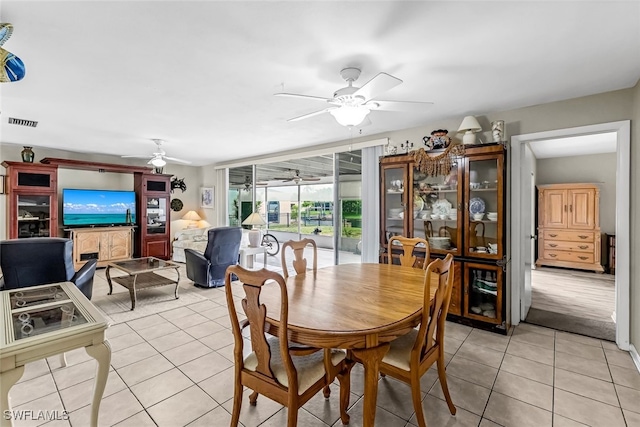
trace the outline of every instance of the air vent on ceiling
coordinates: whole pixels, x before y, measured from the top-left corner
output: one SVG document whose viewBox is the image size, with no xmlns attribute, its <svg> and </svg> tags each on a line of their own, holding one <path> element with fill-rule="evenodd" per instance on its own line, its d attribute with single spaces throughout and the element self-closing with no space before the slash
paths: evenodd
<svg viewBox="0 0 640 427">
<path fill-rule="evenodd" d="M 9 124 L 13 124 L 22 126 L 33 127 L 35 128 L 37 126 L 38 122 L 29 120 L 13 118 L 9 117 L 8 122 Z"/>
</svg>

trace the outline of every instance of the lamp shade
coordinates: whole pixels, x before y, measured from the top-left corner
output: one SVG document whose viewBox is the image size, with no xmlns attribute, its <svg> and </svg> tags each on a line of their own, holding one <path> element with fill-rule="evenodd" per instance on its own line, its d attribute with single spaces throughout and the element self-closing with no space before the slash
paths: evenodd
<svg viewBox="0 0 640 427">
<path fill-rule="evenodd" d="M 458 130 L 458 132 L 463 132 L 467 131 L 478 132 L 482 130 L 481 126 L 477 120 L 474 116 L 465 116 Z"/>
<path fill-rule="evenodd" d="M 199 221 L 202 219 L 201 218 L 195 211 L 191 210 L 192 211 L 188 211 L 182 218 L 182 219 L 192 221 Z"/>
<path fill-rule="evenodd" d="M 330 111 L 338 123 L 344 126 L 355 126 L 361 123 L 369 113 L 370 111 L 368 108 L 360 106 L 352 106 L 344 105 L 339 108 L 334 109 Z"/>
<path fill-rule="evenodd" d="M 166 165 L 166 161 L 163 158 L 159 157 L 154 157 L 150 162 L 153 166 L 158 167 L 162 167 Z"/>
<path fill-rule="evenodd" d="M 260 225 L 265 225 L 266 223 L 262 217 L 258 212 L 254 212 L 245 219 L 242 223 L 244 225 L 253 225 L 251 226 Z"/>
</svg>

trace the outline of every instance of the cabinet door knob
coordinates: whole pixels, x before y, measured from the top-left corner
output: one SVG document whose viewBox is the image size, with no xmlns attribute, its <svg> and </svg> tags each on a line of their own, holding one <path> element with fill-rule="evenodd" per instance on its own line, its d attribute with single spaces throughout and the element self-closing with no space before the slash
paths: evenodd
<svg viewBox="0 0 640 427">
<path fill-rule="evenodd" d="M 579 259 L 584 260 L 588 259 L 588 257 L 584 256 L 578 256 Z"/>
<path fill-rule="evenodd" d="M 554 248 L 558 246 L 557 244 L 549 244 L 550 247 L 554 247 Z"/>
<path fill-rule="evenodd" d="M 553 237 L 557 237 L 557 234 L 551 234 L 548 236 Z"/>
<path fill-rule="evenodd" d="M 584 235 L 579 235 L 578 237 L 582 239 L 585 239 L 589 237 L 585 235 Z"/>
<path fill-rule="evenodd" d="M 554 254 L 549 254 L 550 257 L 555 257 L 558 255 Z"/>
<path fill-rule="evenodd" d="M 586 249 L 589 247 L 585 245 L 579 245 L 578 247 L 581 249 Z"/>
</svg>

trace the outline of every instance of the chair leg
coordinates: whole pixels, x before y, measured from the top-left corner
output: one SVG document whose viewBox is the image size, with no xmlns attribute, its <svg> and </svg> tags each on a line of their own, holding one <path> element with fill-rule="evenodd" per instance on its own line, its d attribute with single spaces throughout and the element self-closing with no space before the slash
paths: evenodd
<svg viewBox="0 0 640 427">
<path fill-rule="evenodd" d="M 254 391 L 254 392 L 250 394 L 249 399 L 251 407 L 252 406 L 256 406 L 258 395 L 259 395 L 258 392 Z"/>
<path fill-rule="evenodd" d="M 328 385 L 323 388 L 323 393 L 324 397 L 328 399 L 330 396 L 331 390 L 329 385 Z"/>
<path fill-rule="evenodd" d="M 415 378 L 412 376 L 410 385 L 411 389 L 412 399 L 416 416 L 416 418 L 419 427 L 426 427 L 426 423 L 423 412 L 422 405 L 420 385 L 420 377 Z"/>
<path fill-rule="evenodd" d="M 454 415 L 456 414 L 456 408 L 453 403 L 450 395 L 447 383 L 445 367 L 444 358 L 444 354 L 441 354 L 437 361 L 438 377 L 448 406 L 451 414 Z"/>
<path fill-rule="evenodd" d="M 350 372 L 355 362 L 348 361 L 344 369 L 337 375 L 340 385 L 340 414 L 341 420 L 343 425 L 348 425 L 350 420 L 350 416 L 347 411 L 349 405 L 350 395 Z"/>
<path fill-rule="evenodd" d="M 298 411 L 299 409 L 297 405 L 293 405 L 288 407 L 287 427 L 297 427 Z"/>
<path fill-rule="evenodd" d="M 243 386 L 240 383 L 238 378 L 234 387 L 234 399 L 232 417 L 231 423 L 231 427 L 235 427 L 239 425 L 239 420 L 242 403 Z"/>
</svg>

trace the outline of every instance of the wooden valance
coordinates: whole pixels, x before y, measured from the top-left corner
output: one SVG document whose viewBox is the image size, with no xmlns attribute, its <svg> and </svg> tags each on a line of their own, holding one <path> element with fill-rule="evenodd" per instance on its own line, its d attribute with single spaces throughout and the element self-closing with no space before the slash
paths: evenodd
<svg viewBox="0 0 640 427">
<path fill-rule="evenodd" d="M 429 176 L 448 175 L 454 163 L 456 157 L 460 157 L 464 155 L 464 146 L 459 144 L 455 145 L 452 144 L 439 154 L 435 155 L 431 155 L 422 148 L 419 149 L 410 153 L 413 157 L 415 164 L 415 168 Z"/>
</svg>

